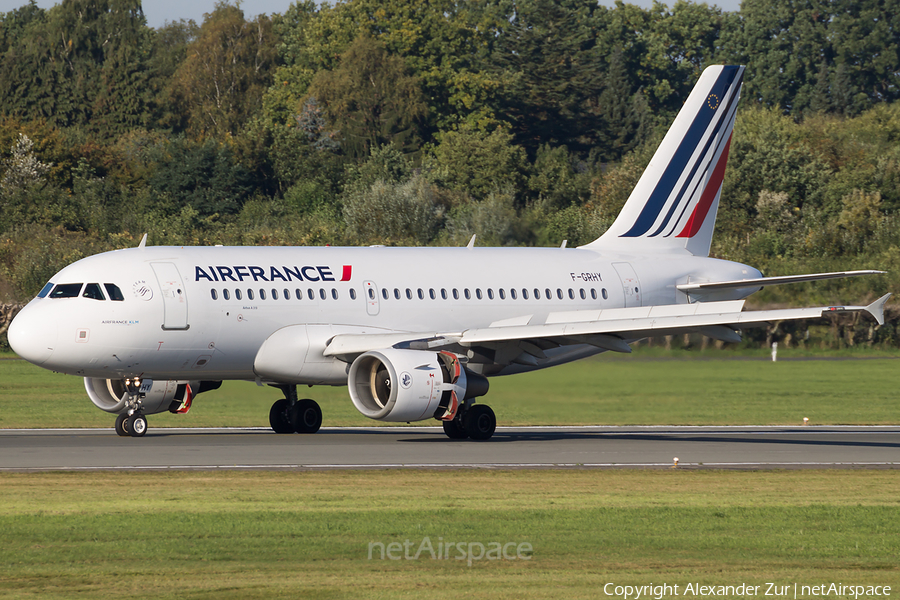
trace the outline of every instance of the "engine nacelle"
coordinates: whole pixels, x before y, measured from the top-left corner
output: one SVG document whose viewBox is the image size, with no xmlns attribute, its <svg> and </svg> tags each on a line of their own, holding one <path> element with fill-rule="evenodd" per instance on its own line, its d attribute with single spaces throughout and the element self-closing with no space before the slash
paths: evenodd
<svg viewBox="0 0 900 600">
<path fill-rule="evenodd" d="M 448 352 L 435 352 L 389 348 L 365 353 L 357 358 L 350 367 L 348 379 L 349 392 L 354 405 L 363 415 L 376 420 L 398 422 L 415 421 L 431 418 L 452 419 L 461 401 L 487 393 L 488 379 L 462 368 L 456 356 Z"/>
<path fill-rule="evenodd" d="M 185 413 L 189 410 L 193 396 L 204 391 L 217 388 L 222 382 L 191 381 L 158 381 L 144 380 L 140 388 L 142 413 L 153 414 L 168 411 L 175 413 Z M 129 393 L 123 379 L 84 378 L 85 388 L 89 397 L 95 406 L 107 412 L 118 414 L 128 410 Z"/>
</svg>

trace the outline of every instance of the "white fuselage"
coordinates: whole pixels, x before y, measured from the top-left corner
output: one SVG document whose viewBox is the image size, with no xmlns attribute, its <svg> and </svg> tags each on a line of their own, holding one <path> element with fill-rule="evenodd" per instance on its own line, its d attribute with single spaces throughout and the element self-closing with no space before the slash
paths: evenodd
<svg viewBox="0 0 900 600">
<path fill-rule="evenodd" d="M 255 379 L 254 360 L 265 339 L 285 326 L 305 324 L 320 346 L 336 333 L 440 332 L 463 331 L 510 319 L 529 324 L 544 323 L 550 312 L 688 303 L 688 297 L 674 287 L 687 282 L 758 278 L 759 271 L 741 264 L 684 254 L 614 255 L 589 249 L 548 249 L 534 248 L 146 247 L 109 252 L 78 261 L 53 276 L 52 284 L 115 284 L 125 298 L 119 301 L 86 297 L 36 298 L 24 308 L 14 323 L 15 348 L 30 361 L 55 371 L 88 377 L 210 380 Z M 315 356 L 297 356 L 297 360 L 332 362 L 331 375 L 297 383 L 346 384 L 346 364 L 321 355 L 321 346 Z M 596 347 L 570 347 L 533 368 L 513 365 L 502 374 L 550 366 L 599 352 Z M 724 291 L 710 301 L 743 298 L 757 288 Z"/>
</svg>

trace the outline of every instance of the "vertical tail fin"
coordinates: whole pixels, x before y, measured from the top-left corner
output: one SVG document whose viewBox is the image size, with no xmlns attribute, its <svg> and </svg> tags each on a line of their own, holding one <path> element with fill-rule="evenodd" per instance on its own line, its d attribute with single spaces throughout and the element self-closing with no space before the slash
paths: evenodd
<svg viewBox="0 0 900 600">
<path fill-rule="evenodd" d="M 744 70 L 744 66 L 712 66 L 705 69 L 614 223 L 606 233 L 585 247 L 589 248 L 652 252 L 683 252 L 708 257 Z"/>
</svg>

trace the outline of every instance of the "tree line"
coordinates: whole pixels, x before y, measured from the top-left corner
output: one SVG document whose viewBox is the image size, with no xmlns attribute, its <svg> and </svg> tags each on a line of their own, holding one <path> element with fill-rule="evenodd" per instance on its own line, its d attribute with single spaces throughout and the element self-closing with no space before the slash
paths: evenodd
<svg viewBox="0 0 900 600">
<path fill-rule="evenodd" d="M 610 224 L 705 65 L 721 63 L 748 65 L 712 254 L 757 265 L 769 274 L 862 267 L 899 272 L 898 213 L 900 206 L 900 45 L 900 0 L 743 0 L 739 13 L 686 1 L 644 9 L 619 2 L 611 9 L 587 0 L 344 0 L 332 5 L 299 0 L 284 13 L 248 19 L 238 5 L 221 1 L 201 22 L 179 21 L 148 28 L 139 0 L 65 0 L 48 10 L 30 3 L 0 15 L 0 299 L 23 300 L 36 292 L 53 272 L 83 255 L 135 244 L 146 231 L 152 244 L 463 244 L 475 233 L 482 245 L 575 245 L 595 239 Z M 872 297 L 900 280 L 893 273 L 884 279 L 801 287 L 810 301 L 851 293 Z M 786 302 L 789 297 L 775 289 L 760 296 L 760 302 Z"/>
</svg>

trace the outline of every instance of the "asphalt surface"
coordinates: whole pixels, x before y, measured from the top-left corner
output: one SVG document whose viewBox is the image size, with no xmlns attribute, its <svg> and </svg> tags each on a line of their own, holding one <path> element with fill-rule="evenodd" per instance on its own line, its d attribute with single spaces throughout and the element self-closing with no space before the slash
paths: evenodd
<svg viewBox="0 0 900 600">
<path fill-rule="evenodd" d="M 278 435 L 266 429 L 150 429 L 144 438 L 118 437 L 112 429 L 28 430 L 0 430 L 0 471 L 108 469 L 318 469 L 355 468 L 669 468 L 678 457 L 678 468 L 900 468 L 900 427 L 533 427 L 499 428 L 490 441 L 448 440 L 439 427 L 324 428 L 315 435 Z"/>
</svg>

